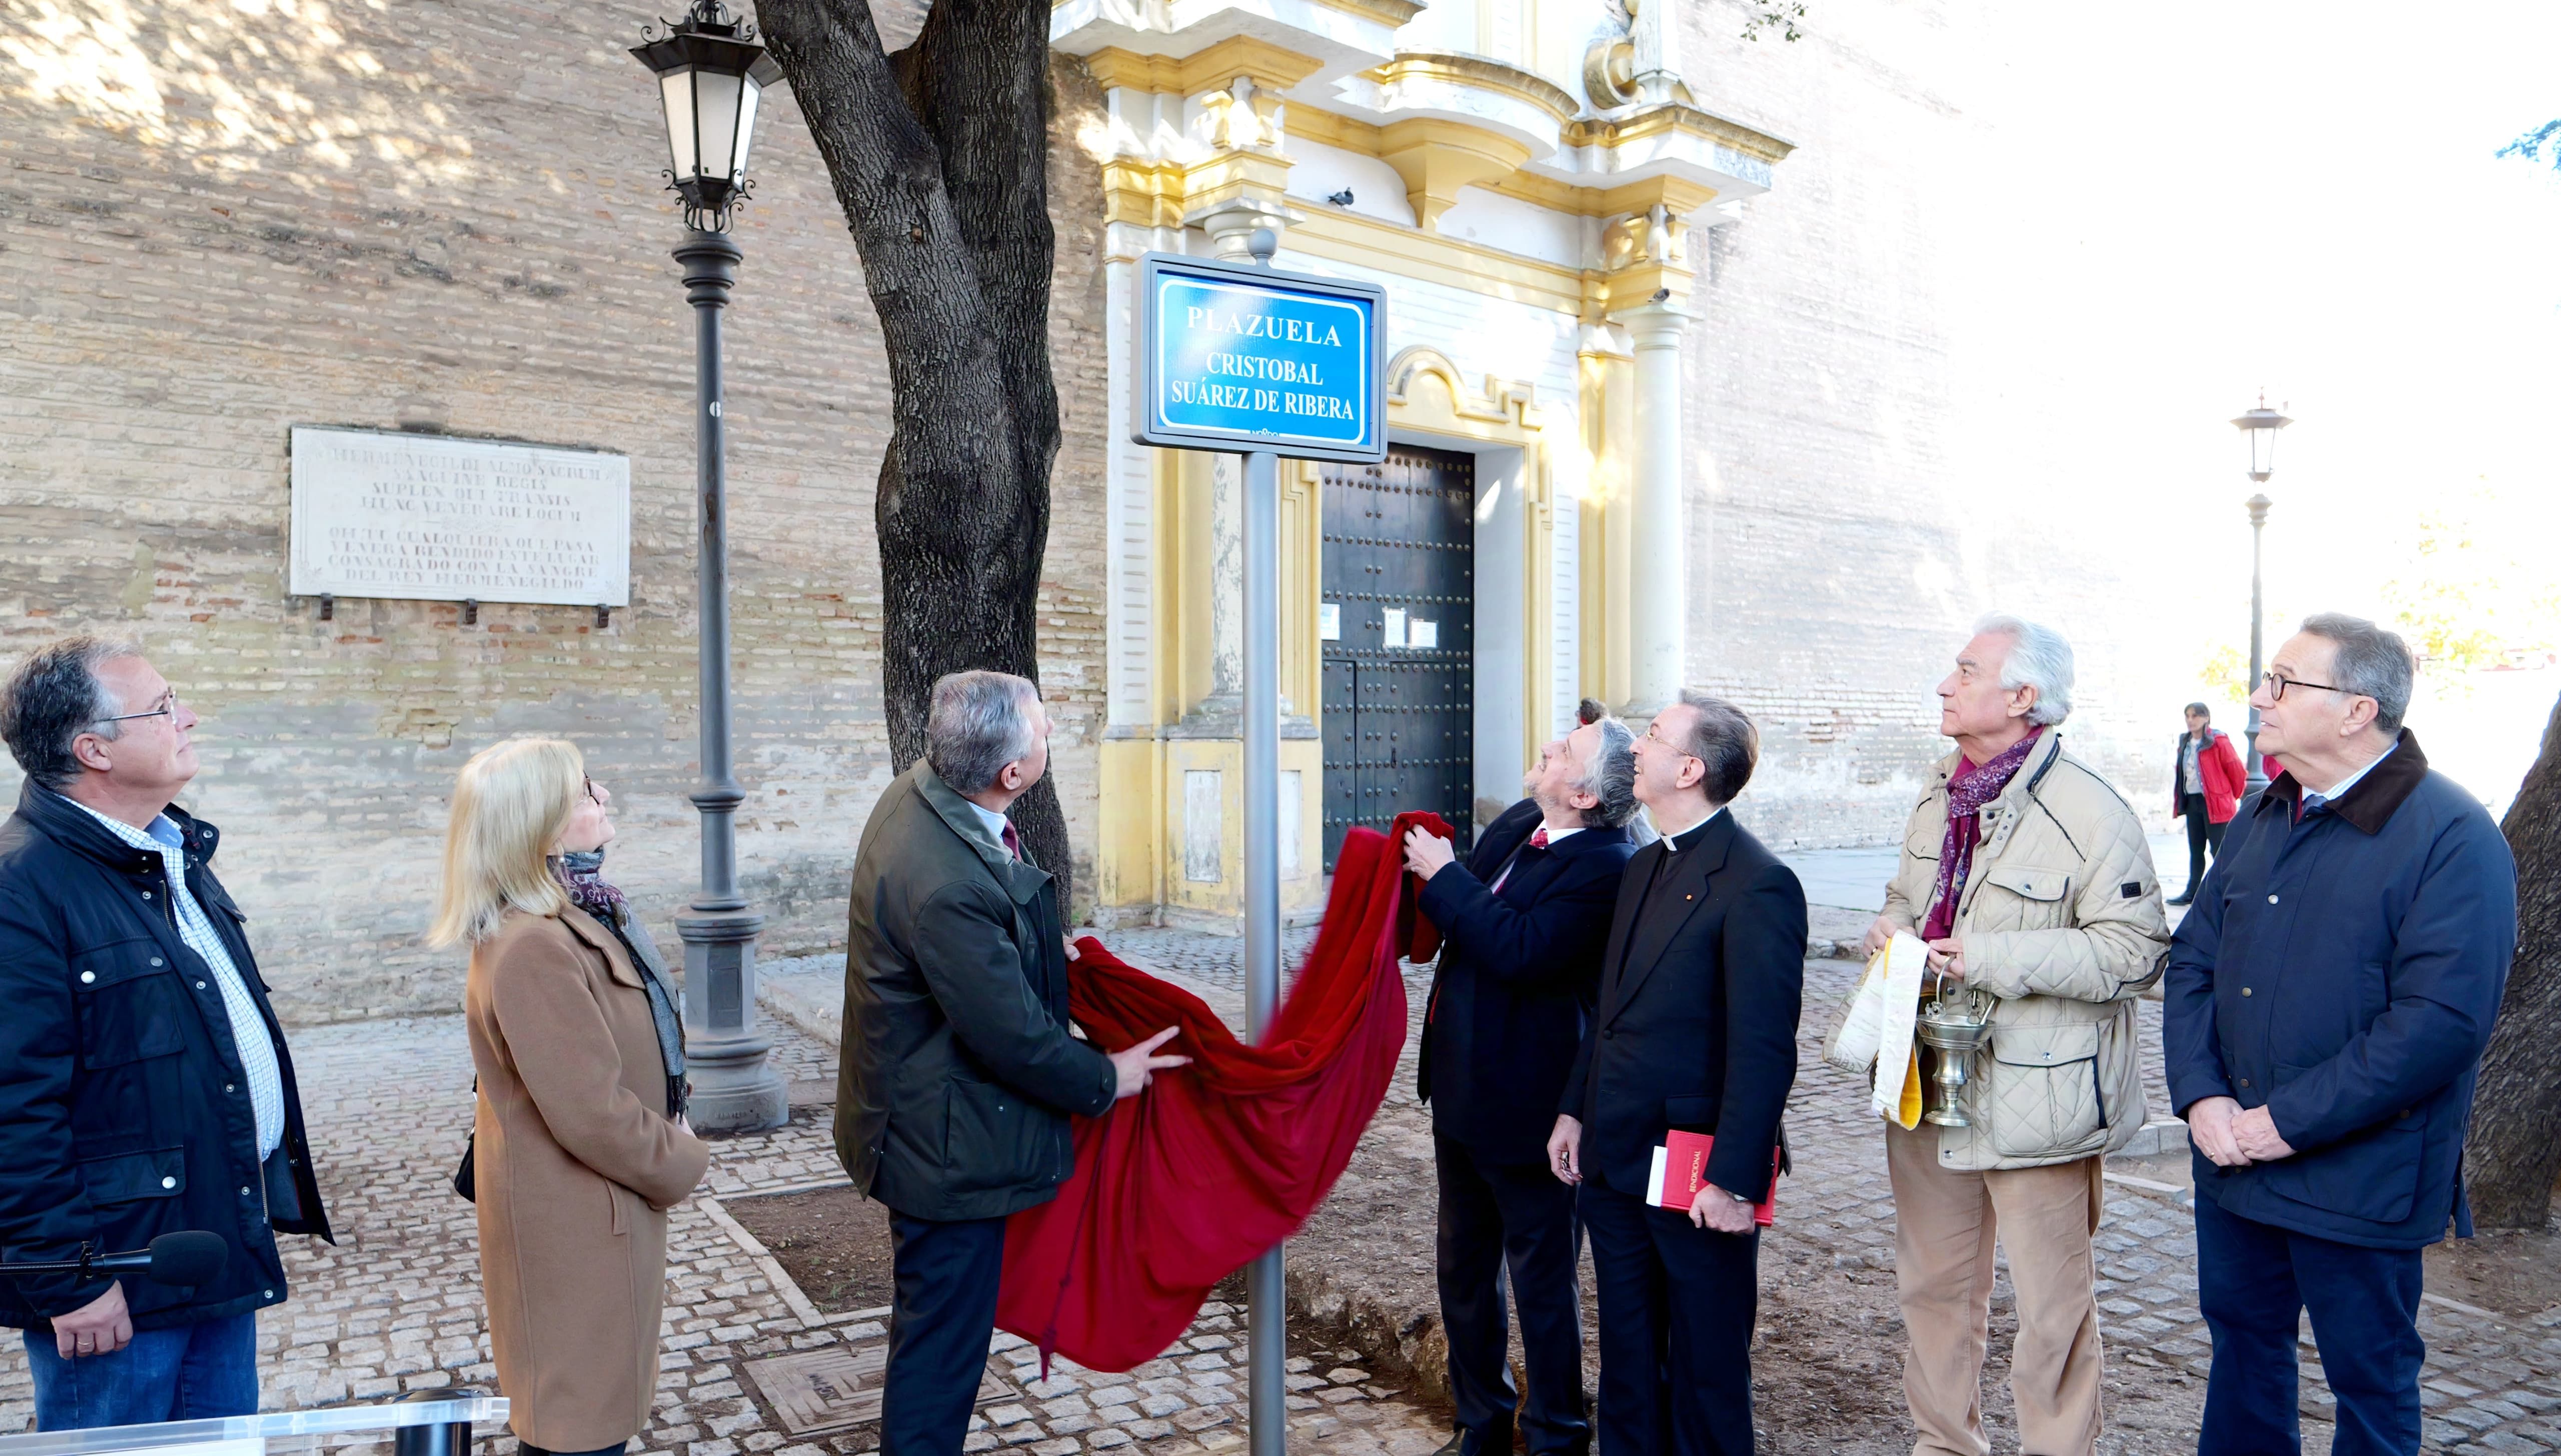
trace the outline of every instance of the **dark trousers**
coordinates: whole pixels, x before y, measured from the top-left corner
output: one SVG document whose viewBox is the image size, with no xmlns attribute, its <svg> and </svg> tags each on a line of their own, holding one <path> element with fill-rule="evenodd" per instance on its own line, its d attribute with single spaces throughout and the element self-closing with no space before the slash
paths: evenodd
<svg viewBox="0 0 2561 1456">
<path fill-rule="evenodd" d="M 2186 821 L 2189 852 L 2188 880 L 2181 896 L 2192 899 L 2205 874 L 2209 846 L 2217 860 L 2228 825 L 2210 823 L 2204 796 L 2198 792 L 2184 795 L 2182 811 Z"/>
<path fill-rule="evenodd" d="M 890 1221 L 893 1241 L 894 1295 L 880 1432 L 880 1456 L 959 1456 L 971 1410 L 985 1375 L 997 1301 L 1006 1221 L 1003 1217 L 950 1222 L 914 1218 L 892 1212 Z"/>
<path fill-rule="evenodd" d="M 1756 1319 L 1758 1234 L 1732 1235 L 1696 1227 L 1685 1211 L 1651 1208 L 1638 1196 L 1609 1187 L 1587 1172 L 1577 1203 L 1591 1245 L 1598 1294 L 1601 1367 L 1597 1427 L 1599 1451 L 1609 1456 L 1749 1456 L 1754 1448 L 1750 1347 Z"/>
<path fill-rule="evenodd" d="M 1593 1439 L 1585 1407 L 1577 1260 L 1580 1245 L 1574 1192 L 1543 1165 L 1507 1165 L 1480 1161 L 1457 1141 L 1435 1138 L 1439 1194 L 1437 1255 L 1438 1289 L 1449 1348 L 1449 1382 L 1465 1453 L 1507 1453 L 1512 1447 L 1515 1405 L 1532 1456 L 1587 1452 Z M 1528 1379 L 1527 1400 L 1520 1400 L 1509 1369 L 1507 1313 L 1501 1277 L 1507 1269 L 1518 1316 Z"/>
<path fill-rule="evenodd" d="M 2283 1456 L 2300 1451 L 2297 1343 L 2301 1316 L 2307 1309 L 2326 1380 L 2336 1399 L 2334 1456 L 2409 1456 L 2419 1450 L 2421 1435 L 2420 1375 L 2426 1347 L 2414 1327 L 2423 1288 L 2423 1259 L 2419 1249 L 2374 1249 L 2304 1234 L 2232 1215 L 2203 1194 L 2195 1199 L 2200 1306 L 2211 1332 L 2213 1351 L 2198 1456 Z"/>
</svg>

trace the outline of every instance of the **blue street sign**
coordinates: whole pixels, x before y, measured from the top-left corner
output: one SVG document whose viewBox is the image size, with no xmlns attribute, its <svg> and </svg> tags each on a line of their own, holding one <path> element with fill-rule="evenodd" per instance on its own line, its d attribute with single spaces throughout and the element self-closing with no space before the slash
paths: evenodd
<svg viewBox="0 0 2561 1456">
<path fill-rule="evenodd" d="M 1139 386 L 1134 438 L 1158 446 L 1359 461 L 1384 459 L 1383 290 L 1375 286 L 1173 254 L 1151 253 L 1140 260 L 1137 357 Z"/>
</svg>

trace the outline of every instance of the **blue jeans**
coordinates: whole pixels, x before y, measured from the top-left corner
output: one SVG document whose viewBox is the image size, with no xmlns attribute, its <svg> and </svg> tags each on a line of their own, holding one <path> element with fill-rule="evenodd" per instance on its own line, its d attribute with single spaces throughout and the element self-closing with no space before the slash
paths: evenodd
<svg viewBox="0 0 2561 1456">
<path fill-rule="evenodd" d="M 2200 1305 L 2211 1332 L 2213 1353 L 2198 1452 L 2203 1456 L 2286 1456 L 2300 1451 L 2298 1323 L 2307 1311 L 2328 1385 L 2337 1401 L 2332 1456 L 2416 1456 L 2421 1440 L 2420 1378 L 2425 1350 L 2415 1325 L 2424 1283 L 2422 1250 L 2365 1248 L 2280 1228 L 2226 1213 L 2202 1192 L 2195 1199 Z"/>
<path fill-rule="evenodd" d="M 38 1430 L 52 1431 L 254 1414 L 259 1403 L 255 1313 L 243 1314 L 168 1328 L 138 1331 L 123 1351 L 66 1359 L 59 1354 L 56 1336 L 50 1331 L 26 1331 L 24 1336 L 34 1382 Z"/>
</svg>

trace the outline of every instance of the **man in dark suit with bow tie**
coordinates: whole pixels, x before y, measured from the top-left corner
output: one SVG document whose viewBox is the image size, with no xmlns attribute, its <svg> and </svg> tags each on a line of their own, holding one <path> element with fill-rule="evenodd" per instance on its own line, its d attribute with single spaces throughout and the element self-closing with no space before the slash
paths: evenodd
<svg viewBox="0 0 2561 1456">
<path fill-rule="evenodd" d="M 1419 1091 L 1433 1110 L 1439 1192 L 1438 1276 L 1457 1428 L 1448 1456 L 1503 1456 L 1511 1450 L 1516 1411 L 1531 1456 L 1580 1456 L 1592 1444 L 1584 1392 L 1573 1192 L 1548 1175 L 1543 1148 L 1597 993 L 1603 945 L 1632 844 L 1625 826 L 1634 813 L 1632 734 L 1623 723 L 1604 716 L 1549 744 L 1524 784 L 1531 794 L 1488 826 L 1465 865 L 1455 864 L 1450 843 L 1417 829 L 1405 846 L 1409 867 L 1425 881 L 1420 906 L 1445 936 L 1421 1048 Z M 1509 1332 L 1500 1274 L 1507 1263 L 1529 1379 L 1525 1402 L 1515 1389 L 1506 1356 Z"/>
<path fill-rule="evenodd" d="M 1600 1447 L 1612 1456 L 1748 1456 L 1753 1449 L 1749 1349 L 1756 1317 L 1758 1236 L 1753 1206 L 1769 1195 L 1785 1102 L 1794 1075 L 1807 911 L 1798 880 L 1727 811 L 1757 765 L 1758 731 L 1747 715 L 1725 701 L 1686 690 L 1635 744 L 1636 794 L 1664 838 L 1634 855 L 1624 874 L 1605 954 L 1598 1014 L 1581 1047 L 1548 1147 L 1553 1174 L 1579 1189 L 1579 1211 L 1591 1238 L 1600 1311 Z M 1653 1208 L 1647 1202 L 1652 1152 L 1672 1129 L 1713 1135 L 1704 1183 L 1689 1208 Z"/>
</svg>

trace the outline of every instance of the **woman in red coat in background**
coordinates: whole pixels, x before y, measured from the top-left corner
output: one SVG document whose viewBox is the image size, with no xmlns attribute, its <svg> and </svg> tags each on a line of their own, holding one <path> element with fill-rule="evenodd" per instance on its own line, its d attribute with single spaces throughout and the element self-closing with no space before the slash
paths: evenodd
<svg viewBox="0 0 2561 1456">
<path fill-rule="evenodd" d="M 2227 734 L 2210 727 L 2210 711 L 2201 701 L 2185 708 L 2187 730 L 2177 737 L 2173 763 L 2173 812 L 2185 816 L 2189 848 L 2188 876 L 2184 890 L 2167 903 L 2180 906 L 2192 902 L 2206 868 L 2209 846 L 2218 859 L 2226 827 L 2235 815 L 2246 779 L 2242 763 Z"/>
</svg>

